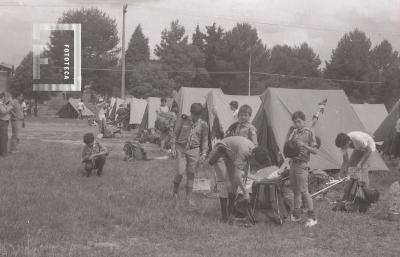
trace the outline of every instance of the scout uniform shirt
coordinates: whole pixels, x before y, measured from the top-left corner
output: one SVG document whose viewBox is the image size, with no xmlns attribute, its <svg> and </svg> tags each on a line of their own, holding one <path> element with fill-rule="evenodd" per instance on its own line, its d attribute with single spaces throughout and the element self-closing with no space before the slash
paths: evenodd
<svg viewBox="0 0 400 257">
<path fill-rule="evenodd" d="M 233 136 L 225 138 L 216 144 L 216 147 L 221 146 L 226 149 L 226 153 L 230 161 L 232 161 L 235 167 L 242 171 L 247 169 L 250 158 L 255 147 L 254 143 L 248 139 L 244 137 L 240 136 Z"/>
<path fill-rule="evenodd" d="M 206 122 L 199 118 L 195 124 L 192 120 L 191 117 L 186 115 L 182 115 L 178 121 L 175 127 L 175 141 L 177 145 L 186 149 L 187 150 L 199 148 L 202 154 L 206 154 L 208 150 L 208 126 Z"/>
<path fill-rule="evenodd" d="M 253 142 L 256 147 L 258 145 L 257 138 L 257 131 L 255 127 L 249 122 L 244 122 L 246 123 L 238 123 L 238 124 L 232 134 L 232 136 L 241 136 L 246 138 Z"/>
<path fill-rule="evenodd" d="M 97 141 L 95 140 L 92 145 L 85 145 L 82 152 L 82 158 L 83 160 L 87 160 L 92 154 L 96 154 L 105 151 L 107 151 L 108 150 Z"/>
<path fill-rule="evenodd" d="M 301 129 L 294 129 L 293 133 L 291 137 L 291 140 L 299 140 L 305 144 L 312 147 L 316 147 L 317 146 L 314 134 L 310 128 L 306 127 L 305 127 Z M 295 161 L 309 162 L 310 160 L 310 151 L 304 147 L 300 147 L 300 151 L 299 155 L 293 158 L 291 158 Z"/>
</svg>

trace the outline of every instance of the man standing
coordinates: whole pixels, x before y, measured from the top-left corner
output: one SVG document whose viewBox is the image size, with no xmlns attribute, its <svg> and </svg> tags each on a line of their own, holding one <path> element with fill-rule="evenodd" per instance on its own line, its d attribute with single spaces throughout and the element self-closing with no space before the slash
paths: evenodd
<svg viewBox="0 0 400 257">
<path fill-rule="evenodd" d="M 17 151 L 17 145 L 19 142 L 19 129 L 21 126 L 21 121 L 23 120 L 24 116 L 22 107 L 21 103 L 23 100 L 23 95 L 21 94 L 17 96 L 16 96 L 12 99 L 11 104 L 13 108 L 11 112 L 10 113 L 11 118 L 10 119 L 11 123 L 12 133 L 10 144 L 10 154 L 15 154 Z"/>
<path fill-rule="evenodd" d="M 6 96 L 4 92 L 0 94 L 0 156 L 2 157 L 7 156 L 8 150 L 7 148 L 8 144 L 8 128 L 10 117 L 10 112 L 11 112 L 13 108 L 9 100 L 10 99 L 6 99 Z"/>
</svg>

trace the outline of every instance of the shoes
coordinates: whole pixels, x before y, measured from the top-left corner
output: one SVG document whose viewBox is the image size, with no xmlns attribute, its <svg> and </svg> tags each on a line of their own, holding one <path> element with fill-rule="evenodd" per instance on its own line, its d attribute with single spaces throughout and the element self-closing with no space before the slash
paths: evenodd
<svg viewBox="0 0 400 257">
<path fill-rule="evenodd" d="M 313 219 L 309 218 L 305 224 L 305 227 L 312 227 L 318 224 L 318 223 L 317 219 Z"/>
<path fill-rule="evenodd" d="M 299 216 L 297 219 L 294 215 L 290 215 L 290 221 L 293 222 L 299 222 L 302 220 Z"/>
</svg>

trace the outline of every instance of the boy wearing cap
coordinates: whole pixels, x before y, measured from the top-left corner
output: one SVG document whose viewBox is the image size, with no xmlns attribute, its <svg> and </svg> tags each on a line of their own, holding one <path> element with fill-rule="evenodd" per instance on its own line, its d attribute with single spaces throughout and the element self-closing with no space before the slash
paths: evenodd
<svg viewBox="0 0 400 257">
<path fill-rule="evenodd" d="M 173 192 L 175 201 L 179 200 L 178 199 L 179 186 L 182 180 L 184 174 L 186 174 L 186 192 L 185 205 L 189 207 L 194 205 L 191 198 L 195 174 L 198 164 L 204 162 L 208 149 L 208 131 L 209 131 L 207 123 L 200 118 L 203 111 L 203 106 L 199 103 L 192 103 L 190 110 L 190 116 L 184 115 L 181 116 L 176 123 L 173 135 L 172 144 L 171 146 L 173 154 L 176 154 L 177 164 L 177 168 L 173 183 Z"/>
</svg>

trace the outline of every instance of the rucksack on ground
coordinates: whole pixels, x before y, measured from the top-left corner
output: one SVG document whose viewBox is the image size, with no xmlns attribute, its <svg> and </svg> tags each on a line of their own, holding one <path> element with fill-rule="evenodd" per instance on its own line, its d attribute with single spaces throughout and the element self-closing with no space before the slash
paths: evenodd
<svg viewBox="0 0 400 257">
<path fill-rule="evenodd" d="M 139 143 L 127 141 L 124 145 L 123 150 L 125 154 L 125 158 L 124 159 L 125 161 L 144 160 L 146 159 L 146 154 L 144 150 Z"/>
</svg>

